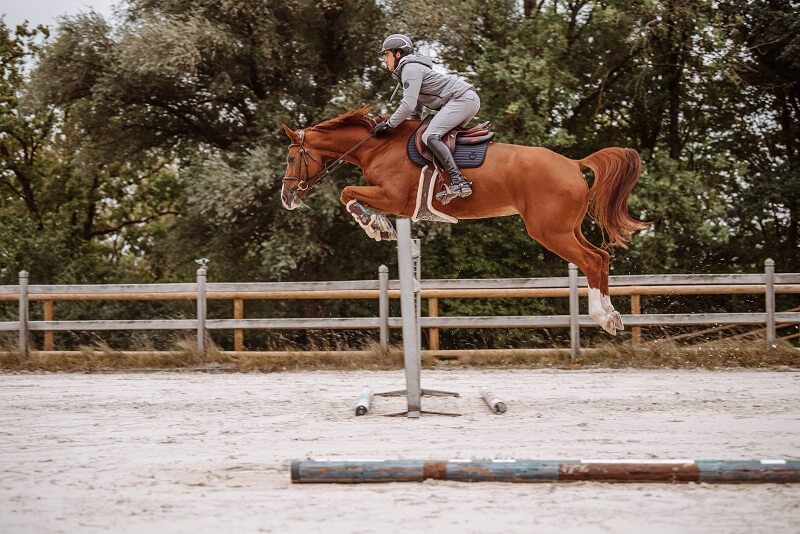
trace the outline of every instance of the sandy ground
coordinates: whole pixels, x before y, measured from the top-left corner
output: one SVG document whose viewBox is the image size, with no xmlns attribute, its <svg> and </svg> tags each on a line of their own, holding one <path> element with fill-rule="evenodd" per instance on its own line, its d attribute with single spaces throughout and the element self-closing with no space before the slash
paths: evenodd
<svg viewBox="0 0 800 534">
<path fill-rule="evenodd" d="M 424 408 L 462 411 L 463 417 L 428 416 L 418 420 L 352 415 L 355 399 L 363 384 L 381 390 L 402 388 L 403 372 L 315 372 L 271 374 L 0 375 L 0 532 L 410 532 L 642 532 L 800 532 L 800 485 L 762 485 L 740 486 L 575 483 L 571 484 L 470 484 L 441 481 L 371 485 L 291 485 L 288 464 L 298 458 L 628 458 L 751 459 L 800 457 L 800 372 L 745 372 L 460 370 L 423 372 L 423 387 L 460 391 L 462 399 L 425 399 Z M 477 395 L 477 387 L 490 384 L 510 404 L 507 414 L 493 415 Z M 401 410 L 405 399 L 376 399 L 375 412 Z"/>
</svg>

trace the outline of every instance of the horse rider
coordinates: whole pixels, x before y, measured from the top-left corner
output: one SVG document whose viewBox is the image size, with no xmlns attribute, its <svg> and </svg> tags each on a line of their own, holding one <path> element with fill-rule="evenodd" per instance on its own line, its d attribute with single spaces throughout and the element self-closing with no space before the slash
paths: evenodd
<svg viewBox="0 0 800 534">
<path fill-rule="evenodd" d="M 373 130 L 374 135 L 385 134 L 411 116 L 421 118 L 423 106 L 438 111 L 422 136 L 422 141 L 450 177 L 450 189 L 437 194 L 437 198 L 444 204 L 457 197 L 469 197 L 472 193 L 471 184 L 460 171 L 448 147 L 442 139 L 449 131 L 458 126 L 465 126 L 477 113 L 480 107 L 480 100 L 473 86 L 453 75 L 439 73 L 432 69 L 433 63 L 429 57 L 413 53 L 413 43 L 407 35 L 391 34 L 383 42 L 381 52 L 388 69 L 403 88 L 403 98 L 398 108 L 386 122 L 378 123 Z"/>
</svg>

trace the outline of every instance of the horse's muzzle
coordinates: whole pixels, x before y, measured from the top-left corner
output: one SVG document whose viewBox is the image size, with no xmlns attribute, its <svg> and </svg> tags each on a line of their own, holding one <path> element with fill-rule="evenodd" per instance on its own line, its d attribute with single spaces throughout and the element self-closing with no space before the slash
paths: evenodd
<svg viewBox="0 0 800 534">
<path fill-rule="evenodd" d="M 285 176 L 282 181 L 281 199 L 284 207 L 289 210 L 293 210 L 299 207 L 303 204 L 300 195 L 301 192 L 305 192 L 309 187 L 307 181 L 294 176 Z M 286 183 L 296 182 L 294 188 Z"/>
<path fill-rule="evenodd" d="M 303 205 L 302 199 L 299 197 L 299 193 L 298 189 L 289 187 L 284 183 L 282 187 L 281 194 L 281 199 L 283 207 L 288 210 L 295 210 Z"/>
</svg>

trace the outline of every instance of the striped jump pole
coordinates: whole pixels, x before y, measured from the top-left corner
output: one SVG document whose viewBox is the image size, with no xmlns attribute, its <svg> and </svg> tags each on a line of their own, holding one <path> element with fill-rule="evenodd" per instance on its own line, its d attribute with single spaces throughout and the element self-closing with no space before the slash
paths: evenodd
<svg viewBox="0 0 800 534">
<path fill-rule="evenodd" d="M 364 483 L 419 482 L 430 479 L 466 482 L 557 482 L 590 481 L 616 483 L 800 483 L 800 460 L 521 460 L 351 460 L 330 459 L 326 460 L 295 460 L 291 466 L 292 483 Z"/>
</svg>

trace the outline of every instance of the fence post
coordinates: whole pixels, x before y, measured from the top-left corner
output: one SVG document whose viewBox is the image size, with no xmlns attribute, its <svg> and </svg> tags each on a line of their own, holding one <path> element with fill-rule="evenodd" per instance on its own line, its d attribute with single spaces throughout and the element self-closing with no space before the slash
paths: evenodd
<svg viewBox="0 0 800 534">
<path fill-rule="evenodd" d="M 202 263 L 200 268 L 196 270 L 197 310 L 197 350 L 202 354 L 206 354 L 206 328 L 205 328 L 207 312 L 206 290 L 207 262 Z"/>
<path fill-rule="evenodd" d="M 19 272 L 19 296 L 18 300 L 19 308 L 19 352 L 22 357 L 27 357 L 29 353 L 29 334 L 28 330 L 29 310 L 28 288 L 29 274 L 26 270 Z"/>
<path fill-rule="evenodd" d="M 774 346 L 776 337 L 775 314 L 775 299 L 774 276 L 774 270 L 775 262 L 771 259 L 765 260 L 765 297 L 766 319 L 766 336 L 768 348 Z"/>
<path fill-rule="evenodd" d="M 438 351 L 440 349 L 439 336 L 439 328 L 429 328 L 429 349 Z M 438 298 L 434 297 L 428 297 L 428 317 L 439 317 Z"/>
<path fill-rule="evenodd" d="M 578 273 L 576 265 L 569 263 L 569 299 L 570 321 L 570 339 L 571 359 L 576 359 L 580 352 L 579 310 L 578 283 Z"/>
<path fill-rule="evenodd" d="M 641 312 L 640 294 L 631 294 L 631 315 L 639 315 Z M 637 326 L 632 326 L 632 341 L 633 345 L 639 345 L 641 342 L 641 327 Z"/>
<path fill-rule="evenodd" d="M 388 350 L 389 344 L 389 328 L 388 324 L 389 314 L 389 294 L 388 296 L 389 268 L 385 265 L 380 265 L 378 269 L 379 283 L 379 314 L 380 336 L 380 346 L 384 351 Z"/>
<path fill-rule="evenodd" d="M 244 351 L 244 333 L 243 329 L 234 329 L 234 351 L 239 352 Z M 234 298 L 234 319 L 244 319 L 244 299 L 240 298 Z"/>
<path fill-rule="evenodd" d="M 54 304 L 53 300 L 43 301 L 43 317 L 44 321 L 54 321 Z M 44 333 L 44 342 L 43 351 L 54 351 L 54 334 L 52 330 L 46 330 Z"/>
</svg>

